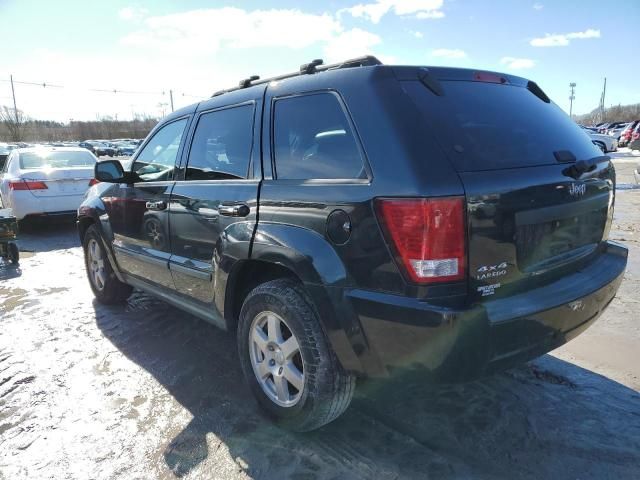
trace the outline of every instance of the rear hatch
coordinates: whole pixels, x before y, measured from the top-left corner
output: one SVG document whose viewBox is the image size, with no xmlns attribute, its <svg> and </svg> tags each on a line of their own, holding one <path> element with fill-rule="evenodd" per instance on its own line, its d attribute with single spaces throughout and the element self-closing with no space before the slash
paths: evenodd
<svg viewBox="0 0 640 480">
<path fill-rule="evenodd" d="M 83 195 L 89 187 L 90 183 L 94 176 L 95 157 L 87 151 L 37 151 L 21 152 L 19 157 L 20 177 L 26 184 L 30 192 L 37 197 L 77 196 Z"/>
<path fill-rule="evenodd" d="M 456 69 L 420 69 L 416 80 L 403 80 L 403 88 L 423 114 L 429 128 L 456 169 L 465 189 L 468 235 L 468 266 L 471 293 L 477 299 L 510 295 L 556 279 L 595 259 L 607 237 L 613 211 L 615 173 L 611 163 L 570 118 L 533 83 L 518 77 Z"/>
</svg>

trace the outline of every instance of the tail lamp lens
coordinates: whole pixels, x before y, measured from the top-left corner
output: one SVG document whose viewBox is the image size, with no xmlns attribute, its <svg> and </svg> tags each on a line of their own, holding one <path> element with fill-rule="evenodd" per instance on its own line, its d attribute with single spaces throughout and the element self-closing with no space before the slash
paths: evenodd
<svg viewBox="0 0 640 480">
<path fill-rule="evenodd" d="M 9 188 L 14 191 L 31 190 L 44 190 L 48 188 L 45 182 L 39 181 L 34 181 L 21 180 L 21 181 L 9 182 Z"/>
<path fill-rule="evenodd" d="M 89 181 L 89 185 L 90 187 L 98 183 L 100 183 L 97 179 L 93 178 Z"/>
<path fill-rule="evenodd" d="M 413 282 L 420 283 L 450 282 L 464 279 L 466 272 L 466 248 L 464 220 L 464 197 L 448 197 L 444 198 L 422 199 L 417 198 L 407 199 L 376 199 L 376 209 L 387 240 L 394 249 L 397 259 Z"/>
</svg>

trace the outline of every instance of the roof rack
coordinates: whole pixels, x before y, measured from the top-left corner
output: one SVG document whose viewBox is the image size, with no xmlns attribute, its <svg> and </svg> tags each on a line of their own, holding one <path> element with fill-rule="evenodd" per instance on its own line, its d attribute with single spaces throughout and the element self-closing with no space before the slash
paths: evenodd
<svg viewBox="0 0 640 480">
<path fill-rule="evenodd" d="M 325 66 L 322 59 L 316 59 L 300 66 L 299 71 L 272 77 L 262 79 L 257 75 L 253 75 L 240 81 L 237 87 L 220 90 L 214 93 L 212 97 L 218 96 L 223 94 L 257 85 L 304 75 L 308 75 L 330 70 L 367 66 L 382 65 L 382 62 L 373 56 L 364 56 Z"/>
</svg>

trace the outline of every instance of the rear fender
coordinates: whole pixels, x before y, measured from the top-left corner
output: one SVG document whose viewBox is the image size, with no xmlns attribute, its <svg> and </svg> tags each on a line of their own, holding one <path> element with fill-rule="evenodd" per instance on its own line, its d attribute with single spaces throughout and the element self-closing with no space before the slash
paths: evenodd
<svg viewBox="0 0 640 480">
<path fill-rule="evenodd" d="M 281 224 L 259 222 L 252 247 L 251 259 L 272 263 L 285 267 L 298 277 L 305 286 L 317 312 L 324 330 L 339 360 L 344 368 L 355 373 L 364 373 L 362 363 L 359 358 L 359 354 L 368 350 L 361 326 L 349 302 L 344 295 L 351 283 L 344 265 L 332 246 L 321 236 L 315 232 L 304 228 Z"/>
</svg>

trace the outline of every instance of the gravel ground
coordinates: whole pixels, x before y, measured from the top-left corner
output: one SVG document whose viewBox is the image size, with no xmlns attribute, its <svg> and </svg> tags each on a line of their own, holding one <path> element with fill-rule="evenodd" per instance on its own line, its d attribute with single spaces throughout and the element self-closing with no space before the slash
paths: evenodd
<svg viewBox="0 0 640 480">
<path fill-rule="evenodd" d="M 367 479 L 432 478 L 521 478 L 640 479 L 640 317 L 640 190 L 631 188 L 632 168 L 639 158 L 624 152 L 615 155 L 621 188 L 611 237 L 630 247 L 629 267 L 617 298 L 593 327 L 569 344 L 529 364 L 482 381 L 456 386 L 430 387 L 410 378 L 393 378 L 385 382 L 362 382 L 350 410 L 335 423 L 311 434 L 293 434 L 274 427 L 262 416 L 241 378 L 234 337 L 146 295 L 136 292 L 125 307 L 105 307 L 94 302 L 84 272 L 82 253 L 72 224 L 40 225 L 23 234 L 20 244 L 24 258 L 19 271 L 0 268 L 0 479 L 215 478 Z"/>
</svg>

